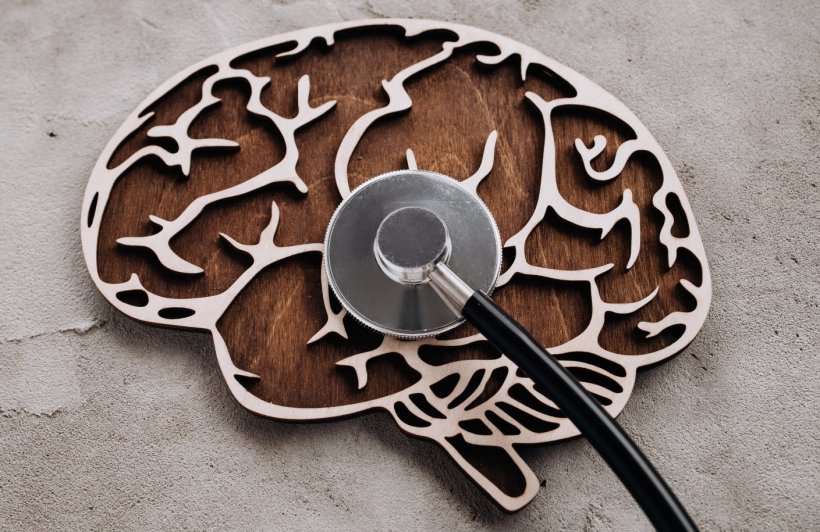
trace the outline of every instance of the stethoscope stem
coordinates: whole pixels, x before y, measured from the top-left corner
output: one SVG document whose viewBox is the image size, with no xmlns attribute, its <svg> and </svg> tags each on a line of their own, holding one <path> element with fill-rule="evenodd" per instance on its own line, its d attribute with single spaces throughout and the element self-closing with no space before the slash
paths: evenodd
<svg viewBox="0 0 820 532">
<path fill-rule="evenodd" d="M 620 426 L 583 387 L 577 379 L 553 356 L 534 339 L 524 327 L 511 317 L 483 292 L 473 290 L 444 264 L 440 263 L 429 273 L 429 279 L 438 294 L 456 311 L 481 332 L 484 336 L 532 379 L 542 392 L 546 394 L 576 426 L 609 465 L 630 492 L 657 530 L 694 531 L 698 529 L 670 488 L 637 446 Z"/>
</svg>

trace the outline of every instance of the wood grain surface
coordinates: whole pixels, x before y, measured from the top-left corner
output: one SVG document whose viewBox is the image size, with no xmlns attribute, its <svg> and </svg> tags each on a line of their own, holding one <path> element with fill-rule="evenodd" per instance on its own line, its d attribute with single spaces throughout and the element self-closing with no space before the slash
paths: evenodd
<svg viewBox="0 0 820 532">
<path fill-rule="evenodd" d="M 310 103 L 338 101 L 332 112 L 297 133 L 299 174 L 310 189 L 305 196 L 286 184 L 275 184 L 254 194 L 211 206 L 171 244 L 181 257 L 204 268 L 203 276 L 170 274 L 148 251 L 117 245 L 117 237 L 147 235 L 157 230 L 148 220 L 149 214 L 172 220 L 195 198 L 243 181 L 275 164 L 285 154 L 279 133 L 246 110 L 250 87 L 238 81 L 218 85 L 213 93 L 222 100 L 194 122 L 190 131 L 194 138 L 217 137 L 238 141 L 240 148 L 196 152 L 189 177 L 150 158 L 135 164 L 115 185 L 105 211 L 98 246 L 100 277 L 107 282 L 123 282 L 136 272 L 147 290 L 164 296 L 183 298 L 221 293 L 248 268 L 248 260 L 218 237 L 224 232 L 240 242 L 254 243 L 268 222 L 273 200 L 282 212 L 275 242 L 280 246 L 322 241 L 328 220 L 341 198 L 334 182 L 334 161 L 340 140 L 359 116 L 386 103 L 381 84 L 401 69 L 435 53 L 451 35 L 440 31 L 409 39 L 390 29 L 340 32 L 332 48 L 316 42 L 305 52 L 291 59 L 273 57 L 283 49 L 276 46 L 235 60 L 233 65 L 273 79 L 263 94 L 263 104 L 286 117 L 296 114 L 296 84 L 301 75 L 310 74 Z M 494 168 L 477 190 L 496 217 L 504 242 L 522 228 L 536 208 L 545 138 L 541 116 L 524 95 L 531 90 L 546 100 L 572 95 L 574 89 L 544 69 L 531 67 L 522 83 L 516 56 L 494 67 L 476 63 L 475 54 L 495 52 L 493 43 L 458 49 L 450 60 L 405 85 L 413 103 L 411 111 L 379 121 L 365 134 L 349 166 L 352 187 L 380 173 L 407 167 L 406 149 L 412 149 L 419 166 L 464 180 L 478 168 L 489 133 L 498 131 Z M 566 223 L 551 211 L 527 241 L 527 260 L 534 265 L 565 269 L 589 268 L 614 262 L 615 267 L 597 280 L 601 296 L 607 302 L 636 302 L 659 287 L 658 295 L 640 311 L 627 316 L 608 316 L 599 344 L 614 353 L 641 354 L 672 344 L 681 334 L 673 328 L 649 340 L 635 327 L 639 321 L 657 321 L 676 310 L 691 311 L 695 303 L 678 285 L 682 278 L 700 285 L 702 271 L 684 249 L 673 269 L 666 268 L 666 251 L 658 241 L 662 218 L 650 204 L 663 179 L 657 161 L 649 154 L 633 156 L 615 183 L 597 184 L 588 179 L 574 145 L 576 137 L 589 146 L 596 135 L 605 135 L 609 145 L 592 164 L 597 170 L 610 167 L 620 144 L 636 135 L 628 126 L 613 117 L 580 109 L 559 110 L 553 117 L 559 191 L 571 204 L 596 214 L 613 210 L 628 187 L 641 211 L 641 251 L 634 268 L 626 269 L 629 247 L 627 228 L 619 224 L 607 237 Z M 360 391 L 352 368 L 335 365 L 340 359 L 376 347 L 382 338 L 347 318 L 349 342 L 335 336 L 307 346 L 307 342 L 325 322 L 320 281 L 321 257 L 319 253 L 295 257 L 265 269 L 238 297 L 217 324 L 236 366 L 262 377 L 245 385 L 257 397 L 276 404 L 298 407 L 318 407 L 360 402 L 402 390 L 419 378 L 400 356 L 380 357 L 368 363 L 369 383 Z M 498 292 L 496 299 L 546 346 L 556 346 L 580 334 L 590 320 L 591 306 L 587 284 L 516 277 Z M 145 135 L 150 126 L 172 123 L 199 99 L 202 82 L 211 71 L 197 73 L 151 107 L 157 115 L 122 144 L 113 155 L 108 167 L 116 166 L 142 146 L 163 141 Z M 421 357 L 430 364 L 501 356 L 485 343 L 458 347 L 423 347 Z M 484 446 L 472 458 L 485 474 L 514 492 L 518 472 Z M 675 217 L 674 234 L 686 236 L 687 224 L 681 205 L 669 205 Z M 447 334 L 450 338 L 474 333 L 467 324 Z M 467 457 L 472 451 L 466 442 L 453 441 Z"/>
</svg>

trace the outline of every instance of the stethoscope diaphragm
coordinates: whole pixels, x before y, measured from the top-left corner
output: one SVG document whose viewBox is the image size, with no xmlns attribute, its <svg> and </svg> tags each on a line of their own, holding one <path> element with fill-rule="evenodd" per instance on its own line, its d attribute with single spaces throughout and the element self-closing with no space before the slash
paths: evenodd
<svg viewBox="0 0 820 532">
<path fill-rule="evenodd" d="M 381 175 L 361 185 L 343 200 L 330 220 L 326 236 L 324 262 L 330 286 L 345 309 L 361 323 L 382 333 L 408 339 L 436 335 L 458 326 L 465 320 L 436 291 L 424 276 L 434 263 L 441 261 L 474 290 L 491 293 L 498 277 L 501 265 L 501 240 L 496 224 L 489 210 L 477 196 L 454 179 L 433 172 L 417 170 L 402 170 Z"/>
</svg>

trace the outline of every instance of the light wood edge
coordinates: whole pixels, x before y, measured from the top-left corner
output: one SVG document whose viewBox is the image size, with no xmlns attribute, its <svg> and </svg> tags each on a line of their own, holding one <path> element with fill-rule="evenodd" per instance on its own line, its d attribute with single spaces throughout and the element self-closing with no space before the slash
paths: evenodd
<svg viewBox="0 0 820 532">
<path fill-rule="evenodd" d="M 386 337 L 377 349 L 338 362 L 355 369 L 360 387 L 366 385 L 366 361 L 387 353 L 399 353 L 423 378 L 406 390 L 373 401 L 323 408 L 294 408 L 268 403 L 251 394 L 237 379 L 256 377 L 235 366 L 215 323 L 253 277 L 270 264 L 300 253 L 322 253 L 320 242 L 279 248 L 272 242 L 279 215 L 274 203 L 270 223 L 257 244 L 247 246 L 224 235 L 231 244 L 253 256 L 253 264 L 224 292 L 214 296 L 172 300 L 146 291 L 135 274 L 125 283 L 107 283 L 100 278 L 97 267 L 97 246 L 102 216 L 116 180 L 138 159 L 155 154 L 169 166 L 178 165 L 187 174 L 193 149 L 234 147 L 234 143 L 220 139 L 190 139 L 186 130 L 197 114 L 215 102 L 209 88 L 222 77 L 237 76 L 246 79 L 253 90 L 248 109 L 268 118 L 280 131 L 287 147 L 284 160 L 256 177 L 228 189 L 197 199 L 174 221 L 151 218 L 162 229 L 154 236 L 123 240 L 122 245 L 137 245 L 152 250 L 165 267 L 183 274 L 196 274 L 202 270 L 178 257 L 168 245 L 172 237 L 190 224 L 207 204 L 248 193 L 274 182 L 288 183 L 304 193 L 308 189 L 295 172 L 298 156 L 294 135 L 299 128 L 327 112 L 334 102 L 325 102 L 314 109 L 308 104 L 309 81 L 306 75 L 298 82 L 299 113 L 290 120 L 265 109 L 258 97 L 269 80 L 230 67 L 232 58 L 272 45 L 293 41 L 297 46 L 279 56 L 300 54 L 317 37 L 332 46 L 336 32 L 350 28 L 401 26 L 409 37 L 430 30 L 452 30 L 459 38 L 445 43 L 440 52 L 403 70 L 383 85 L 389 104 L 362 115 L 348 131 L 337 152 L 335 168 L 337 188 L 343 198 L 350 192 L 347 164 L 366 129 L 385 116 L 408 109 L 412 104 L 403 83 L 415 73 L 447 60 L 456 48 L 478 41 L 495 42 L 501 52 L 493 56 L 477 56 L 479 61 L 493 65 L 517 53 L 521 58 L 523 79 L 530 64 L 543 65 L 576 88 L 578 96 L 547 102 L 531 92 L 527 96 L 543 118 L 546 138 L 537 208 L 524 228 L 505 243 L 516 250 L 515 259 L 500 281 L 501 286 L 516 276 L 535 276 L 551 279 L 589 282 L 593 302 L 591 322 L 579 336 L 550 350 L 557 354 L 579 351 L 596 354 L 622 366 L 626 376 L 606 375 L 620 383 L 624 392 L 616 394 L 590 384 L 593 392 L 613 400 L 606 410 L 615 417 L 631 395 L 636 369 L 673 356 L 692 341 L 705 320 L 711 300 L 711 279 L 703 245 L 689 204 L 673 167 L 650 133 L 621 102 L 579 74 L 527 46 L 497 34 L 458 24 L 423 20 L 381 19 L 339 23 L 295 31 L 249 43 L 215 55 L 178 73 L 151 93 L 117 130 L 97 161 L 85 192 L 81 221 L 82 246 L 88 268 L 97 287 L 113 306 L 135 320 L 162 326 L 209 331 L 213 335 L 218 363 L 232 394 L 243 407 L 262 416 L 289 421 L 333 419 L 376 409 L 389 411 L 404 432 L 439 443 L 478 485 L 508 512 L 520 509 L 536 495 L 539 481 L 516 452 L 514 445 L 551 442 L 578 435 L 577 429 L 564 419 L 548 417 L 517 402 L 515 406 L 560 426 L 544 435 L 525 430 L 518 436 L 478 436 L 458 428 L 459 412 L 448 412 L 446 403 L 468 379 L 470 372 L 483 368 L 487 379 L 493 368 L 505 366 L 509 371 L 498 397 L 518 382 L 532 390 L 532 382 L 515 376 L 515 367 L 506 359 L 455 362 L 441 366 L 428 366 L 417 355 L 423 345 L 464 345 L 485 340 L 479 336 L 456 340 L 429 339 L 405 343 Z M 646 150 L 657 158 L 663 173 L 663 183 L 652 202 L 664 217 L 660 240 L 667 247 L 669 267 L 675 262 L 679 248 L 687 249 L 698 259 L 703 274 L 700 287 L 684 280 L 681 284 L 697 300 L 694 312 L 674 312 L 658 322 L 638 325 L 652 337 L 672 325 L 684 325 L 685 333 L 673 344 L 647 355 L 622 355 L 602 349 L 597 340 L 606 312 L 632 313 L 654 297 L 655 291 L 636 303 L 612 304 L 601 301 L 594 278 L 613 266 L 573 272 L 554 270 L 527 264 L 523 244 L 550 207 L 577 226 L 599 229 L 605 234 L 620 220 L 626 220 L 639 240 L 639 221 L 629 191 L 625 191 L 621 204 L 609 214 L 594 214 L 574 208 L 559 195 L 556 184 L 550 114 L 562 105 L 584 105 L 603 110 L 628 123 L 638 137 L 621 145 L 611 169 L 598 173 L 589 164 L 602 151 L 605 138 L 596 138 L 592 146 L 576 145 L 591 180 L 615 179 L 632 153 Z M 144 147 L 113 169 L 106 166 L 118 145 L 152 116 L 144 111 L 166 92 L 210 64 L 220 69 L 206 81 L 202 99 L 173 125 L 153 127 L 148 135 L 173 137 L 180 147 L 173 155 L 157 146 Z M 468 443 L 504 448 L 526 478 L 525 492 L 516 497 L 507 496 L 462 457 L 445 438 L 461 433 Z M 310 341 L 316 341 L 330 332 L 346 336 L 342 313 L 331 311 L 326 280 L 321 280 L 327 323 Z M 678 238 L 670 234 L 674 219 L 666 204 L 667 194 L 675 194 L 683 207 L 690 229 L 688 237 Z M 458 388 L 444 400 L 429 393 L 429 385 L 455 372 L 461 376 Z M 432 419 L 413 405 L 409 395 L 423 392 L 429 401 L 449 414 L 445 420 Z M 432 426 L 423 429 L 403 423 L 394 409 L 399 401 Z M 121 302 L 115 295 L 123 290 L 143 290 L 148 296 L 148 305 L 137 308 Z M 158 316 L 159 309 L 181 306 L 195 311 L 191 317 L 173 320 Z M 489 400 L 471 411 L 471 418 L 492 407 Z M 601 372 L 600 367 L 564 360 L 566 366 L 574 365 Z M 92 203 L 97 204 L 90 226 L 87 222 Z M 630 268 L 638 254 L 633 240 Z M 499 410 L 494 411 L 511 423 L 521 426 Z M 408 154 L 409 165 L 415 165 L 415 158 Z"/>
</svg>

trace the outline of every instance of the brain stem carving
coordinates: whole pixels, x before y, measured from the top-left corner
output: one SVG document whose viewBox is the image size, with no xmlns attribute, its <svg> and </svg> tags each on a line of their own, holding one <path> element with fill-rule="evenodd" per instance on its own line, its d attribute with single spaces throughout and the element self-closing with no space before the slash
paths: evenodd
<svg viewBox="0 0 820 532">
<path fill-rule="evenodd" d="M 401 167 L 433 169 L 460 179 L 462 186 L 483 198 L 498 219 L 507 253 L 497 295 L 615 416 L 631 395 L 638 369 L 673 356 L 691 342 L 704 321 L 711 299 L 711 282 L 702 242 L 677 175 L 653 137 L 622 103 L 580 75 L 524 45 L 495 34 L 460 25 L 419 20 L 379 20 L 336 24 L 293 32 L 229 50 L 178 73 L 149 96 L 114 134 L 93 170 L 83 203 L 82 242 L 89 271 L 107 301 L 131 318 L 153 325 L 205 331 L 213 337 L 218 363 L 230 391 L 240 404 L 255 413 L 282 420 L 334 419 L 380 408 L 390 413 L 403 432 L 435 442 L 506 511 L 517 511 L 535 497 L 540 482 L 518 453 L 520 446 L 559 441 L 579 434 L 558 408 L 512 363 L 467 326 L 439 337 L 404 342 L 360 328 L 333 300 L 320 264 L 323 231 L 335 205 L 368 177 Z"/>
</svg>

